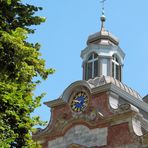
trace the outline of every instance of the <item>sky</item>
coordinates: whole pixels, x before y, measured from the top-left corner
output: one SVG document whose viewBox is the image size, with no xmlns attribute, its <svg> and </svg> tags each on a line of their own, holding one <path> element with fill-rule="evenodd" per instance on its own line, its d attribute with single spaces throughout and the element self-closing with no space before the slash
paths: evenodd
<svg viewBox="0 0 148 148">
<path fill-rule="evenodd" d="M 39 6 L 43 6 L 43 10 L 37 13 L 36 15 L 46 17 L 46 22 L 39 26 L 35 26 L 36 32 L 34 35 L 29 35 L 28 41 L 33 42 L 39 42 L 41 45 L 41 50 L 42 56 L 46 61 L 46 67 L 53 68 L 57 71 L 52 75 L 50 75 L 48 79 L 40 84 L 36 89 L 35 94 L 38 95 L 43 92 L 46 92 L 46 96 L 42 99 L 42 103 L 41 107 L 36 109 L 33 115 L 39 115 L 42 120 L 49 121 L 50 119 L 50 108 L 43 104 L 45 102 L 58 98 L 69 85 L 73 82 L 82 79 L 82 60 L 80 56 L 81 51 L 86 47 L 86 42 L 89 35 L 96 32 L 100 31 L 100 27 L 101 5 L 99 0 L 23 0 L 24 3 L 28 3 Z M 123 83 L 135 90 L 143 97 L 148 94 L 148 0 L 107 0 L 105 4 L 105 14 L 106 18 L 105 27 L 108 30 L 114 35 L 119 38 L 120 42 L 120 47 L 122 48 L 126 55 L 124 62 L 123 73 Z"/>
</svg>

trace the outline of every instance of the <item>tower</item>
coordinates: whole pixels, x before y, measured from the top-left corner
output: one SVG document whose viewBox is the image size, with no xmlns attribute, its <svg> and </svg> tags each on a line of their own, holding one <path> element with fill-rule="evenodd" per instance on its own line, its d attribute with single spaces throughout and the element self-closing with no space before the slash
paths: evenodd
<svg viewBox="0 0 148 148">
<path fill-rule="evenodd" d="M 83 61 L 82 68 L 83 66 L 83 80 L 74 82 L 65 89 L 60 97 L 54 100 L 43 103 L 51 108 L 51 119 L 48 125 L 45 129 L 40 129 L 33 135 L 33 139 L 44 148 L 148 148 L 148 113 L 147 96 L 142 99 L 139 93 L 129 87 L 122 82 L 122 72 L 123 62 L 125 54 L 119 46 L 119 40 L 104 28 L 105 19 L 104 12 L 102 11 L 100 32 L 94 34 L 89 36 L 87 42 L 87 47 L 80 53 Z"/>
<path fill-rule="evenodd" d="M 102 15 L 100 18 L 101 22 L 101 26 L 100 31 L 96 33 L 89 36 L 87 42 L 87 46 L 81 53 L 81 57 L 83 61 L 82 68 L 83 66 L 83 80 L 87 80 L 92 79 L 96 77 L 105 76 L 110 76 L 120 81 L 122 81 L 122 72 L 123 62 L 125 55 L 123 51 L 119 46 L 119 42 L 118 38 L 113 35 L 108 31 L 105 28 L 104 24 L 106 19 L 104 13 L 103 9 L 102 11 Z"/>
</svg>

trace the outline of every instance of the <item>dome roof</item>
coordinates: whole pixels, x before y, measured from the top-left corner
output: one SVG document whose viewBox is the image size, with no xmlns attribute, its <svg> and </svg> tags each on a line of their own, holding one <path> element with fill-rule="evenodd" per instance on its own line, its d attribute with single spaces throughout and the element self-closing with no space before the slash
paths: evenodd
<svg viewBox="0 0 148 148">
<path fill-rule="evenodd" d="M 117 47 L 119 43 L 119 39 L 113 35 L 111 34 L 113 33 L 111 33 L 105 29 L 104 24 L 104 23 L 106 19 L 104 15 L 104 12 L 100 18 L 101 22 L 101 28 L 100 32 L 95 33 L 89 36 L 87 41 L 87 45 L 90 44 L 101 44 L 106 45 L 110 44 L 117 45 Z"/>
<path fill-rule="evenodd" d="M 102 28 L 101 31 L 93 34 L 88 37 L 87 44 L 92 44 L 90 43 L 95 44 L 113 44 L 118 45 L 119 43 L 119 39 L 113 35 L 113 34 L 108 31 L 105 30 L 105 28 Z"/>
</svg>

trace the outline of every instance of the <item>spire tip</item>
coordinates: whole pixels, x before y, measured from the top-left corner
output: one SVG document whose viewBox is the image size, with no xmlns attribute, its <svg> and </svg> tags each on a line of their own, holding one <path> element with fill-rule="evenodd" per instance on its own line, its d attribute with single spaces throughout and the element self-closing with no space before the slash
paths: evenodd
<svg viewBox="0 0 148 148">
<path fill-rule="evenodd" d="M 104 27 L 104 23 L 106 19 L 104 9 L 104 4 L 106 0 L 101 0 L 100 3 L 102 3 L 102 14 L 100 18 L 102 24 L 101 25 L 101 31 Z"/>
</svg>

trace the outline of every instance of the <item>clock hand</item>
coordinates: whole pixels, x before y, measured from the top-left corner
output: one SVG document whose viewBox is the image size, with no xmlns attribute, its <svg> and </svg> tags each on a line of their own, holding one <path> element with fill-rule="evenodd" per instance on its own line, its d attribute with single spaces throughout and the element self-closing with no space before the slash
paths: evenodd
<svg viewBox="0 0 148 148">
<path fill-rule="evenodd" d="M 74 102 L 79 103 L 82 101 L 76 100 L 74 100 Z"/>
</svg>

